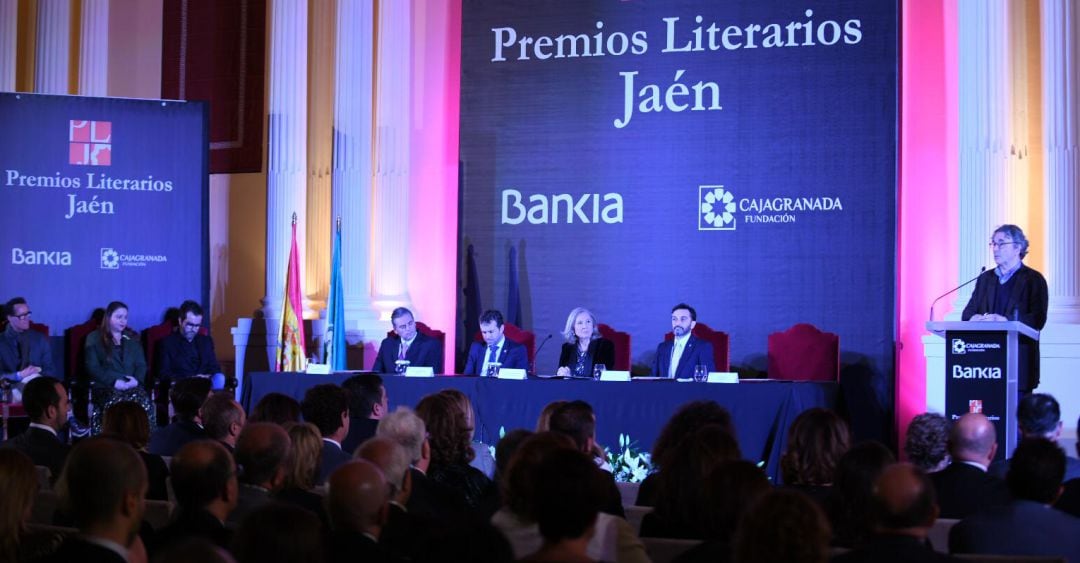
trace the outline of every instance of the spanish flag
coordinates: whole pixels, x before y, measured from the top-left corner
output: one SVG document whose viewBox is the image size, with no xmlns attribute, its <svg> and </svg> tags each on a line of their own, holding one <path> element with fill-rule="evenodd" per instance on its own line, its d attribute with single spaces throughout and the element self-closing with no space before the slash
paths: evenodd
<svg viewBox="0 0 1080 563">
<path fill-rule="evenodd" d="M 306 370 L 305 336 L 302 315 L 302 294 L 300 285 L 300 270 L 296 235 L 297 217 L 294 212 L 292 220 L 292 240 L 287 270 L 285 292 L 280 325 L 278 333 L 279 337 L 277 352 L 277 371 L 289 371 L 302 372 Z"/>
</svg>

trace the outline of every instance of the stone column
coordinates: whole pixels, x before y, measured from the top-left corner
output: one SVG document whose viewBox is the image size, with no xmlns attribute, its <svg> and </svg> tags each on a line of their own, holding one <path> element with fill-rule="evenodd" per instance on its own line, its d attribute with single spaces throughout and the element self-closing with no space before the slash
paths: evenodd
<svg viewBox="0 0 1080 563">
<path fill-rule="evenodd" d="M 958 280 L 965 281 L 977 275 L 983 266 L 994 267 L 988 245 L 993 228 L 1008 220 L 1008 185 L 1010 158 L 1009 127 L 1009 76 L 1008 7 L 1005 0 L 958 0 L 959 136 L 959 206 L 960 240 Z M 955 302 L 954 319 L 970 299 L 974 287 L 972 283 L 961 291 Z"/>
<path fill-rule="evenodd" d="M 35 92 L 49 94 L 68 94 L 71 23 L 71 0 L 38 0 L 35 72 Z"/>
<path fill-rule="evenodd" d="M 410 173 L 409 169 L 411 42 L 411 2 L 386 1 L 379 4 L 375 103 L 374 173 L 375 206 L 373 235 L 374 273 L 374 305 L 387 320 L 390 309 L 410 304 L 407 283 L 407 261 L 409 234 L 411 229 L 409 203 Z"/>
<path fill-rule="evenodd" d="M 291 239 L 291 217 L 295 212 L 300 222 L 297 227 L 298 249 L 305 249 L 307 149 L 307 80 L 308 0 L 271 0 L 269 96 L 268 139 L 266 292 L 262 305 L 269 327 L 280 318 Z"/>
<path fill-rule="evenodd" d="M 16 83 L 17 47 L 18 0 L 0 0 L 0 92 L 14 92 Z"/>
<path fill-rule="evenodd" d="M 78 94 L 89 96 L 106 96 L 108 80 L 109 20 L 109 0 L 82 0 L 81 14 Z"/>
<path fill-rule="evenodd" d="M 307 248 L 304 257 L 306 275 L 304 288 L 308 308 L 323 310 L 327 298 L 330 279 L 331 241 L 333 222 L 331 207 L 331 180 L 334 96 L 334 71 L 335 1 L 319 0 L 311 4 L 309 72 L 307 170 Z"/>
<path fill-rule="evenodd" d="M 1044 177 L 1046 189 L 1046 209 L 1047 273 L 1050 296 L 1049 322 L 1080 324 L 1080 261 L 1076 253 L 1076 244 L 1080 239 L 1080 120 L 1076 113 L 1080 108 L 1080 41 L 1076 34 L 1080 32 L 1077 20 L 1080 15 L 1080 3 L 1068 0 L 1043 0 L 1041 4 L 1042 72 L 1044 156 Z"/>
</svg>

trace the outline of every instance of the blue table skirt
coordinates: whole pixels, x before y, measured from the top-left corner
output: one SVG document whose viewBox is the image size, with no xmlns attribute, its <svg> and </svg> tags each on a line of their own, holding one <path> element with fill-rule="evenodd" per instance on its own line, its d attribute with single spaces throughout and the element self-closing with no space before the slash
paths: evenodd
<svg viewBox="0 0 1080 563">
<path fill-rule="evenodd" d="M 838 387 L 835 383 L 770 381 L 746 381 L 736 384 L 681 383 L 672 381 L 601 382 L 570 380 L 528 380 L 520 381 L 470 377 L 407 378 L 399 376 L 383 375 L 392 410 L 397 405 L 415 406 L 423 396 L 447 388 L 459 389 L 471 397 L 476 419 L 476 439 L 494 446 L 498 440 L 501 427 L 507 431 L 517 428 L 533 429 L 544 405 L 556 400 L 585 400 L 593 406 L 597 417 L 597 438 L 601 445 L 617 450 L 619 434 L 628 434 L 641 450 L 650 451 L 662 427 L 680 405 L 693 400 L 712 399 L 729 410 L 735 422 L 743 455 L 751 461 L 763 461 L 765 469 L 774 482 L 779 483 L 779 457 L 785 447 L 787 428 L 801 411 L 814 407 L 836 408 Z M 245 376 L 241 402 L 248 412 L 266 393 L 279 392 L 301 400 L 307 388 L 322 383 L 342 383 L 350 373 L 319 375 L 296 373 L 253 372 Z"/>
</svg>

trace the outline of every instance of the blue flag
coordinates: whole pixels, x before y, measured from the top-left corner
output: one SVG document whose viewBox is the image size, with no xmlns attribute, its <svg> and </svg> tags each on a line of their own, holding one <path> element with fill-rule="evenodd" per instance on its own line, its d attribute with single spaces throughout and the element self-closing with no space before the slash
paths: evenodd
<svg viewBox="0 0 1080 563">
<path fill-rule="evenodd" d="M 333 371 L 344 371 L 346 367 L 346 344 L 344 322 L 344 303 L 341 255 L 341 240 L 340 223 L 338 223 L 334 236 L 332 253 L 331 276 L 331 283 L 329 292 L 327 320 L 327 330 L 324 340 L 324 361 Z"/>
</svg>

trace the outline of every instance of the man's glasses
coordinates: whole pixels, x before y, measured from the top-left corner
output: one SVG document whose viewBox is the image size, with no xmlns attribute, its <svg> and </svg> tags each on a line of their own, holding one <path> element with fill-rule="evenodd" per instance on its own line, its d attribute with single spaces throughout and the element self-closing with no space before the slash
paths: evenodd
<svg viewBox="0 0 1080 563">
<path fill-rule="evenodd" d="M 24 312 L 26 313 L 15 315 L 10 315 L 13 317 L 19 320 L 25 320 L 31 316 L 32 312 L 30 311 Z"/>
<path fill-rule="evenodd" d="M 989 244 L 990 247 L 994 249 L 1000 248 L 1012 244 L 1016 244 L 1015 241 L 1000 241 L 1002 242 L 991 241 Z"/>
</svg>

